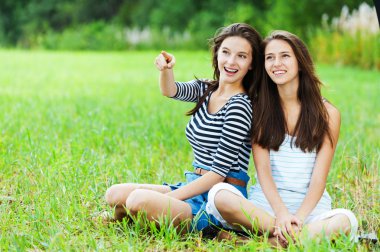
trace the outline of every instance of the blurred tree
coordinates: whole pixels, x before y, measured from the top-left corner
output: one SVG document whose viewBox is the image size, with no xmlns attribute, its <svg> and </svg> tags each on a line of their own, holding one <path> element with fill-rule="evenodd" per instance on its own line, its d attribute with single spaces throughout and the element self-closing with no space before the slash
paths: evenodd
<svg viewBox="0 0 380 252">
<path fill-rule="evenodd" d="M 347 5 L 350 9 L 357 8 L 363 1 L 373 6 L 372 0 L 290 0 L 286 1 L 264 0 L 226 0 L 222 2 L 218 0 L 185 0 L 179 1 L 169 0 L 36 0 L 0 0 L 0 43 L 4 45 L 15 44 L 25 40 L 26 44 L 40 35 L 52 32 L 59 32 L 102 20 L 107 23 L 115 22 L 127 27 L 151 27 L 157 31 L 169 26 L 172 33 L 187 31 L 191 33 L 196 45 L 205 45 L 205 38 L 212 37 L 216 29 L 227 24 L 235 22 L 246 22 L 253 26 L 265 36 L 270 29 L 285 29 L 295 33 L 304 39 L 313 28 L 321 25 L 321 17 L 325 12 L 330 17 L 339 15 L 343 5 Z"/>
<path fill-rule="evenodd" d="M 2 0 L 0 3 L 0 26 L 1 24 L 0 32 L 3 32 L 0 36 L 4 40 L 0 42 L 0 44 L 6 45 L 15 44 L 22 33 L 21 28 L 21 21 L 19 17 L 22 13 L 21 10 L 25 5 L 27 1 L 25 0 L 13 1 L 15 0 Z"/>
<path fill-rule="evenodd" d="M 150 26 L 150 16 L 153 10 L 158 7 L 160 0 L 140 0 L 138 1 L 126 0 L 120 8 L 117 19 L 119 19 L 122 23 L 132 27 L 137 27 L 141 28 L 145 27 Z"/>
<path fill-rule="evenodd" d="M 242 22 L 247 23 L 251 25 L 261 33 L 262 35 L 269 29 L 265 14 L 271 6 L 271 1 L 265 0 L 245 0 L 237 2 L 233 9 L 226 14 L 225 21 L 227 23 Z"/>
<path fill-rule="evenodd" d="M 134 0 L 124 0 L 119 9 L 117 16 L 115 17 L 115 21 L 124 25 L 129 26 L 137 26 L 137 25 L 134 21 L 134 16 L 138 11 L 140 5 L 138 1 Z M 152 1 L 151 1 L 149 2 L 154 2 Z"/>
<path fill-rule="evenodd" d="M 182 31 L 186 29 L 189 22 L 197 11 L 196 6 L 196 1 L 190 0 L 182 0 L 180 5 L 177 0 L 161 0 L 156 8 L 152 12 L 150 16 L 150 23 L 152 27 L 160 29 L 164 27 L 169 27 L 175 31 Z"/>
<path fill-rule="evenodd" d="M 217 29 L 225 25 L 225 18 L 226 14 L 234 8 L 236 1 L 232 0 L 224 0 L 222 5 L 219 0 L 212 0 L 208 1 L 199 1 L 198 3 L 199 11 L 193 15 L 189 23 L 188 28 L 189 32 L 193 35 L 192 40 L 193 38 L 195 44 L 201 48 L 207 48 L 207 38 L 213 37 Z"/>
<path fill-rule="evenodd" d="M 308 39 L 308 33 L 314 28 L 321 25 L 321 18 L 323 14 L 327 14 L 329 16 L 339 16 L 343 6 L 347 5 L 350 9 L 357 8 L 362 2 L 366 2 L 372 5 L 371 1 L 359 0 L 326 0 L 322 1 L 318 0 L 313 0 L 301 1 L 297 0 L 279 1 L 272 0 L 268 2 L 271 7 L 267 13 L 265 19 L 268 23 L 267 29 L 282 29 L 287 30 L 298 35 L 303 39 Z"/>
<path fill-rule="evenodd" d="M 119 0 L 75 0 L 75 5 L 77 9 L 77 20 L 81 23 L 85 23 L 97 20 L 101 20 L 106 21 L 113 19 L 119 12 L 119 8 L 123 5 L 123 1 Z"/>
</svg>

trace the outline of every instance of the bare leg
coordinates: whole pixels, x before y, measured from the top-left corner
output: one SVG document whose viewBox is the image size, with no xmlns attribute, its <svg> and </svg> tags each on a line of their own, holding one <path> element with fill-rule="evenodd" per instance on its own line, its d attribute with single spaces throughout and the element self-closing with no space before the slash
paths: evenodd
<svg viewBox="0 0 380 252">
<path fill-rule="evenodd" d="M 146 213 L 149 220 L 158 221 L 160 218 L 165 217 L 169 218 L 173 223 L 176 226 L 185 221 L 193 218 L 191 206 L 187 203 L 183 201 L 179 200 L 158 192 L 147 189 L 135 189 L 129 196 L 126 201 L 126 209 L 130 211 L 130 214 L 134 215 L 142 211 Z M 190 228 L 188 224 L 186 231 Z"/>
<path fill-rule="evenodd" d="M 110 187 L 106 192 L 105 197 L 106 201 L 110 206 L 115 208 L 115 220 L 120 220 L 126 217 L 125 204 L 131 192 L 137 189 L 146 189 L 156 191 L 162 193 L 166 193 L 171 191 L 171 188 L 169 186 L 149 184 L 142 184 L 128 183 L 123 184 L 117 184 Z"/>
<path fill-rule="evenodd" d="M 241 226 L 242 226 L 250 230 L 257 230 L 263 233 L 269 232 L 269 242 L 276 247 L 286 247 L 287 245 L 281 241 L 278 240 L 277 237 L 273 237 L 275 218 L 271 216 L 263 210 L 254 205 L 246 199 L 228 190 L 222 189 L 215 194 L 214 202 L 216 207 L 223 218 L 225 220 L 235 228 L 241 231 Z M 321 235 L 325 235 L 332 238 L 342 232 L 349 234 L 351 230 L 351 223 L 347 215 L 338 213 L 329 218 L 313 222 L 305 225 L 302 232 L 306 233 L 312 238 L 317 237 Z"/>
<path fill-rule="evenodd" d="M 215 198 L 215 205 L 219 212 L 226 221 L 234 226 L 235 229 L 241 230 L 241 225 L 250 230 L 257 230 L 262 233 L 269 232 L 270 235 L 272 235 L 274 231 L 275 218 L 268 214 L 268 213 L 252 204 L 253 203 L 246 199 L 235 194 L 228 190 L 221 190 L 216 193 Z"/>
<path fill-rule="evenodd" d="M 346 234 L 349 234 L 351 230 L 351 224 L 349 219 L 346 215 L 342 214 L 337 214 L 327 219 L 322 220 L 313 222 L 306 225 L 305 226 L 304 228 L 310 237 L 316 237 L 324 235 L 329 237 L 334 238 L 334 235 L 339 235 L 340 231 Z"/>
<path fill-rule="evenodd" d="M 300 240 L 301 244 L 303 239 L 307 239 L 307 240 L 322 236 L 326 236 L 332 239 L 334 239 L 336 235 L 339 235 L 341 231 L 346 234 L 350 233 L 351 225 L 349 218 L 343 214 L 338 214 L 323 220 L 319 220 L 305 225 L 301 232 L 299 242 Z M 270 237 L 268 240 L 273 246 L 278 247 L 285 247 L 288 245 L 277 239 L 277 237 Z"/>
</svg>

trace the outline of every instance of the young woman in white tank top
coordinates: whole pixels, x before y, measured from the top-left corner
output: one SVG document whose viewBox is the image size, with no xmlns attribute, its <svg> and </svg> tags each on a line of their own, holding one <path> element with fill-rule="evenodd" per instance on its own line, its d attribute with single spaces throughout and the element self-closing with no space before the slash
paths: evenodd
<svg viewBox="0 0 380 252">
<path fill-rule="evenodd" d="M 300 233 L 306 233 L 311 237 L 326 235 L 332 237 L 343 232 L 354 237 L 358 226 L 355 216 L 351 211 L 344 209 L 331 210 L 331 200 L 326 190 L 326 181 L 338 139 L 340 126 L 340 113 L 336 108 L 322 98 L 320 90 L 322 84 L 315 74 L 311 57 L 305 45 L 297 36 L 285 31 L 275 31 L 263 41 L 265 71 L 261 84 L 256 91 L 256 98 L 253 102 L 253 118 L 252 133 L 253 153 L 257 176 L 257 183 L 252 187 L 249 199 L 244 198 L 239 192 L 229 185 L 222 183 L 215 185 L 209 192 L 209 201 L 206 208 L 209 214 L 219 220 L 224 228 L 240 230 L 242 226 L 251 230 L 258 230 L 262 233 L 269 233 L 270 242 L 284 246 L 288 244 L 290 238 Z"/>
</svg>

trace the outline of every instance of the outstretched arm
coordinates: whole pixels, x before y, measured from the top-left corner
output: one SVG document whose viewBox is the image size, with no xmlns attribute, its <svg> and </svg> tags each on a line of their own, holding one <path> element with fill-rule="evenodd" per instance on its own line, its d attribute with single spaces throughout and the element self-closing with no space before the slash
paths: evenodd
<svg viewBox="0 0 380 252">
<path fill-rule="evenodd" d="M 164 51 L 163 51 L 156 57 L 155 62 L 156 67 L 160 72 L 159 79 L 159 83 L 162 95 L 169 97 L 173 97 L 176 93 L 177 91 L 177 87 L 175 84 L 173 69 L 173 68 L 175 64 L 175 57 L 171 54 L 168 53 Z"/>
<path fill-rule="evenodd" d="M 296 215 L 302 220 L 306 219 L 315 207 L 321 198 L 326 186 L 326 182 L 328 174 L 333 158 L 339 135 L 340 127 L 340 114 L 338 110 L 330 104 L 326 102 L 325 105 L 327 109 L 329 116 L 329 126 L 330 132 L 332 139 L 332 146 L 328 136 L 325 136 L 324 141 L 317 155 L 316 162 L 313 171 L 309 188 L 303 202 L 300 207 L 297 211 Z"/>
</svg>

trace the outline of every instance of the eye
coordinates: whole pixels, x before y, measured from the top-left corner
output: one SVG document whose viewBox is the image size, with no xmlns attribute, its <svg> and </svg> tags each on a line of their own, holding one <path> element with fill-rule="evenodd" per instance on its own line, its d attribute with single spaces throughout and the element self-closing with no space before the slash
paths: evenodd
<svg viewBox="0 0 380 252">
<path fill-rule="evenodd" d="M 229 54 L 229 52 L 227 50 L 223 49 L 222 52 L 224 54 Z"/>
<path fill-rule="evenodd" d="M 248 58 L 247 57 L 247 55 L 243 54 L 242 54 L 238 56 L 241 58 L 244 59 Z"/>
<path fill-rule="evenodd" d="M 266 55 L 265 60 L 272 60 L 273 58 L 273 56 L 267 56 Z"/>
<path fill-rule="evenodd" d="M 289 58 L 291 56 L 287 54 L 285 54 L 281 57 L 285 58 Z"/>
</svg>

